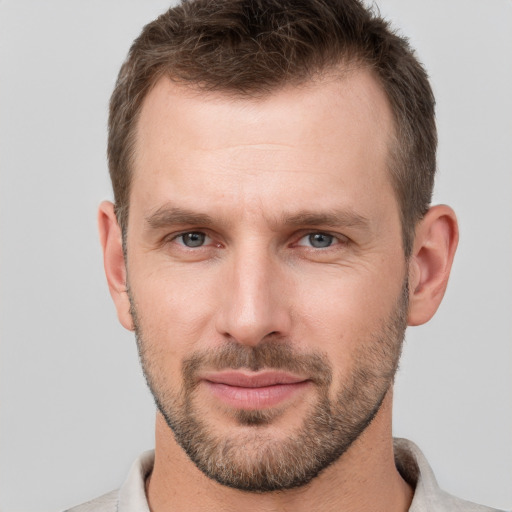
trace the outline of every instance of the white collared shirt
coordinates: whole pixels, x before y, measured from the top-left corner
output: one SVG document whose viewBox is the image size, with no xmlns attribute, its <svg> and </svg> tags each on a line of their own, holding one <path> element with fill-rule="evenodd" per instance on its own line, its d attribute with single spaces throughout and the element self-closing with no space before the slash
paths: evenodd
<svg viewBox="0 0 512 512">
<path fill-rule="evenodd" d="M 394 439 L 395 459 L 396 466 L 403 477 L 415 490 L 409 512 L 498 512 L 497 510 L 465 501 L 455 497 L 441 490 L 438 485 L 432 470 L 419 448 L 413 443 L 405 439 Z M 86 503 L 70 509 L 65 512 L 150 512 L 145 493 L 145 480 L 152 470 L 154 461 L 154 451 L 149 451 L 144 453 L 134 462 L 126 480 L 121 488 Z"/>
</svg>

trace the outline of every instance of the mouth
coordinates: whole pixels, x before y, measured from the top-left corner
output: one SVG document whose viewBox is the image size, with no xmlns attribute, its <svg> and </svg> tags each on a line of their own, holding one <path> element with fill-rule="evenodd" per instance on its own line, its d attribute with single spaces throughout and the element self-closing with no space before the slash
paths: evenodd
<svg viewBox="0 0 512 512">
<path fill-rule="evenodd" d="M 304 390 L 312 383 L 309 379 L 285 372 L 269 371 L 256 373 L 237 371 L 228 371 L 226 372 L 213 372 L 201 374 L 201 380 L 212 395 L 227 405 L 244 410 L 257 410 L 272 407 L 291 399 Z"/>
</svg>

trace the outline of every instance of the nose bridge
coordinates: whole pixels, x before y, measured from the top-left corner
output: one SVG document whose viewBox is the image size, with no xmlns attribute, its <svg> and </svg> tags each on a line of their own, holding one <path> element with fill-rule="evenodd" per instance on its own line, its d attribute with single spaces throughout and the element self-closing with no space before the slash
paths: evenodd
<svg viewBox="0 0 512 512">
<path fill-rule="evenodd" d="M 255 345 L 262 341 L 270 333 L 286 335 L 289 328 L 289 317 L 286 307 L 283 294 L 279 292 L 279 288 L 283 286 L 283 276 L 278 259 L 266 245 L 253 240 L 246 243 L 234 250 L 231 255 L 226 286 L 225 300 L 220 311 L 218 329 L 220 333 L 229 337 L 242 344 Z"/>
</svg>

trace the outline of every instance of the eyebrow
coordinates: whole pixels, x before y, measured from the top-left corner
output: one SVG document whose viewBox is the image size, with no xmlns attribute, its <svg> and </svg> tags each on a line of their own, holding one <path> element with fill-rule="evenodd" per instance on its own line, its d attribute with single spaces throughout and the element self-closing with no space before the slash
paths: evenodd
<svg viewBox="0 0 512 512">
<path fill-rule="evenodd" d="M 359 228 L 368 228 L 370 224 L 369 219 L 357 213 L 350 210 L 333 210 L 326 212 L 316 212 L 302 211 L 292 215 L 283 216 L 285 225 L 298 226 L 304 225 L 311 226 L 339 226 Z"/>
<path fill-rule="evenodd" d="M 363 229 L 368 229 L 370 225 L 369 219 L 357 213 L 350 210 L 335 210 L 324 212 L 307 211 L 306 210 L 291 214 L 284 214 L 280 216 L 280 221 L 273 220 L 271 223 L 277 227 L 280 224 L 294 227 L 303 226 L 330 226 L 334 227 L 339 226 Z M 160 229 L 175 225 L 192 225 L 206 227 L 210 227 L 216 223 L 212 216 L 183 208 L 164 205 L 153 213 L 145 217 L 147 225 L 152 229 Z"/>
<path fill-rule="evenodd" d="M 185 225 L 199 225 L 207 227 L 213 225 L 214 221 L 212 217 L 208 215 L 177 207 L 163 206 L 153 213 L 145 217 L 145 219 L 150 228 L 155 229 L 163 228 L 168 226 L 184 224 Z"/>
</svg>

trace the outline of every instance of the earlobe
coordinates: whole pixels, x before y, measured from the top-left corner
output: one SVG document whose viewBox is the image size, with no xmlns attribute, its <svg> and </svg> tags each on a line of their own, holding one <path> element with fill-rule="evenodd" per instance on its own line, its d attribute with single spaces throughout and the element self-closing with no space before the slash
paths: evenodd
<svg viewBox="0 0 512 512">
<path fill-rule="evenodd" d="M 439 306 L 446 290 L 453 260 L 458 242 L 458 227 L 455 214 L 451 208 L 445 205 L 439 205 L 431 208 L 417 226 L 415 240 L 409 268 L 409 304 L 408 325 L 422 325 L 432 318 Z"/>
<path fill-rule="evenodd" d="M 103 251 L 105 272 L 110 292 L 116 308 L 119 320 L 124 327 L 129 330 L 133 330 L 133 323 L 130 311 L 130 304 L 127 289 L 127 277 L 125 260 L 123 250 L 122 234 L 114 210 L 114 206 L 110 201 L 105 201 L 99 206 L 98 219 L 98 223 L 100 239 Z"/>
</svg>

